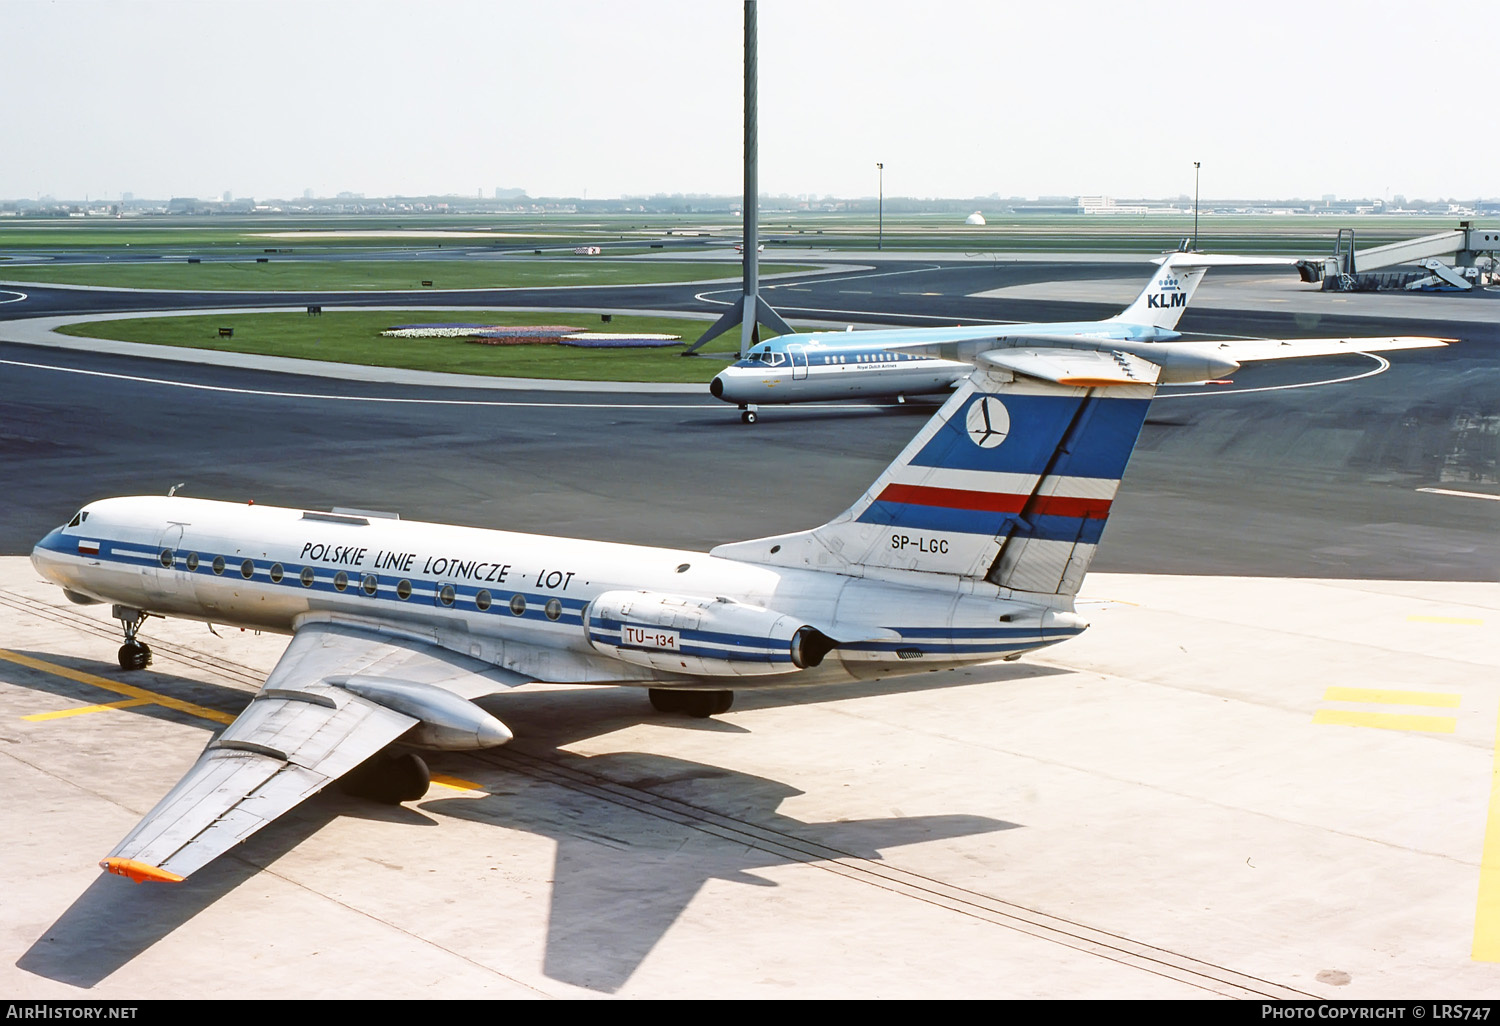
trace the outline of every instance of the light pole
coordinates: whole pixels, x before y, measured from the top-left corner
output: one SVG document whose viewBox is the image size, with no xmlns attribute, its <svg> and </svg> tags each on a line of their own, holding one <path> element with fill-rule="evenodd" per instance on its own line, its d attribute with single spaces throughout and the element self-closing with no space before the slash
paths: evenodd
<svg viewBox="0 0 1500 1026">
<path fill-rule="evenodd" d="M 883 163 L 876 164 L 879 175 L 879 223 L 877 249 L 883 251 Z"/>
<path fill-rule="evenodd" d="M 688 356 L 736 324 L 741 328 L 740 354 L 742 358 L 753 343 L 759 343 L 758 324 L 765 324 L 779 334 L 793 334 L 792 329 L 758 292 L 758 206 L 757 19 L 756 0 L 744 0 L 744 194 L 742 209 L 743 225 L 743 291 L 741 299 L 732 304 L 717 321 L 680 355 Z"/>
<path fill-rule="evenodd" d="M 1193 243 L 1192 248 L 1196 252 L 1198 248 L 1198 224 L 1199 202 L 1199 177 L 1200 161 L 1194 161 L 1195 175 L 1194 223 Z"/>
</svg>

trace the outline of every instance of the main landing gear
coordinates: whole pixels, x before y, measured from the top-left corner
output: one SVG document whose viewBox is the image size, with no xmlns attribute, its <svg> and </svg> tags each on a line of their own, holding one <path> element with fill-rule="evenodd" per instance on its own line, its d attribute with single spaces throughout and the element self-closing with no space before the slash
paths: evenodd
<svg viewBox="0 0 1500 1026">
<path fill-rule="evenodd" d="M 749 404 L 740 404 L 741 416 L 742 422 L 748 425 L 756 423 L 758 418 L 756 407 Z"/>
<path fill-rule="evenodd" d="M 391 754 L 383 752 L 371 757 L 340 779 L 338 786 L 344 793 L 392 805 L 423 798 L 430 786 L 430 772 L 424 760 L 414 753 Z"/>
<path fill-rule="evenodd" d="M 667 713 L 680 713 L 699 718 L 705 718 L 726 712 L 732 707 L 733 691 L 701 691 L 651 688 L 648 692 L 651 704 L 657 711 Z"/>
<path fill-rule="evenodd" d="M 120 621 L 124 632 L 125 641 L 118 651 L 118 661 L 122 670 L 131 671 L 144 669 L 151 664 L 152 654 L 149 647 L 137 638 L 138 631 L 150 613 L 137 609 L 116 604 L 112 609 L 113 616 Z"/>
</svg>

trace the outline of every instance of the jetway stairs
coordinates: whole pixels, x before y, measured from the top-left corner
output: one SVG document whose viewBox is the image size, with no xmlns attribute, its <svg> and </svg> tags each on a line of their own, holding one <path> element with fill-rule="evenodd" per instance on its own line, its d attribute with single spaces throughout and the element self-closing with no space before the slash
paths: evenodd
<svg viewBox="0 0 1500 1026">
<path fill-rule="evenodd" d="M 1354 229 L 1339 229 L 1332 256 L 1298 261 L 1297 267 L 1302 280 L 1308 282 L 1322 281 L 1324 291 L 1366 291 L 1370 290 L 1439 288 L 1447 290 L 1466 290 L 1483 281 L 1493 273 L 1495 251 L 1500 250 L 1500 228 L 1475 228 L 1471 222 L 1464 221 L 1458 229 L 1357 251 Z M 1429 272 L 1373 273 L 1382 269 L 1401 266 L 1420 267 Z M 1437 258 L 1455 254 L 1452 265 Z"/>
</svg>

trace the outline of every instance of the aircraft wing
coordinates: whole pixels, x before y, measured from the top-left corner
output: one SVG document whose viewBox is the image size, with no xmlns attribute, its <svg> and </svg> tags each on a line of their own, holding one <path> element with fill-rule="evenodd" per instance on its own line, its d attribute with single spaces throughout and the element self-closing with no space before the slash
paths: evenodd
<svg viewBox="0 0 1500 1026">
<path fill-rule="evenodd" d="M 1458 339 L 1415 336 L 1388 336 L 1309 339 L 1236 339 L 1219 342 L 1167 343 L 1180 349 L 1191 347 L 1242 363 L 1332 355 L 1442 347 L 1456 343 Z"/>
<path fill-rule="evenodd" d="M 900 343 L 888 346 L 944 359 L 975 364 L 982 362 L 1029 374 L 1025 368 L 1010 366 L 995 356 L 1002 353 L 1073 352 L 1126 353 L 1170 367 L 1206 358 L 1221 366 L 1221 373 L 1232 373 L 1233 367 L 1221 361 L 1240 363 L 1358 353 L 1431 348 L 1454 344 L 1456 339 L 1416 336 L 1358 337 L 1309 339 L 1231 339 L 1219 341 L 1182 341 L 1154 342 L 1036 334 L 1008 336 L 991 331 L 988 335 L 963 341 L 949 340 L 924 343 Z M 1165 380 L 1181 383 L 1182 379 L 1169 374 Z"/>
<path fill-rule="evenodd" d="M 1143 359 L 1124 353 L 1108 353 L 1090 350 L 1034 348 L 995 349 L 980 354 L 978 360 L 982 364 L 1067 387 L 1085 387 L 1094 388 L 1138 384 L 1156 385 L 1161 369 Z"/>
<path fill-rule="evenodd" d="M 484 694 L 531 679 L 451 652 L 416 637 L 386 633 L 374 627 L 325 621 L 301 625 L 274 670 L 246 709 L 210 744 L 185 776 L 101 862 L 101 869 L 136 880 L 179 881 L 309 797 L 406 733 L 419 719 L 357 694 L 339 684 L 357 680 L 367 693 L 371 684 L 434 685 L 459 694 Z"/>
</svg>

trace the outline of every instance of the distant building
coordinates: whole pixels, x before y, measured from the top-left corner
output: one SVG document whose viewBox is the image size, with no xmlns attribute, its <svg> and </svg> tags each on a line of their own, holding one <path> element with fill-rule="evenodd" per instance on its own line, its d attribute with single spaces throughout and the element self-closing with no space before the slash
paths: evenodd
<svg viewBox="0 0 1500 1026">
<path fill-rule="evenodd" d="M 1084 214 L 1103 214 L 1108 215 L 1131 214 L 1145 214 L 1148 208 L 1143 205 L 1117 205 L 1113 198 L 1105 196 L 1080 196 L 1077 203 Z"/>
<path fill-rule="evenodd" d="M 981 212 L 976 210 L 965 219 L 965 224 L 970 225 L 985 225 L 986 221 Z"/>
</svg>

